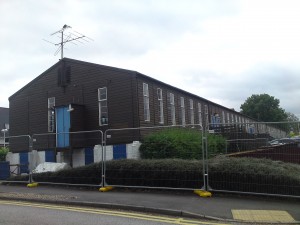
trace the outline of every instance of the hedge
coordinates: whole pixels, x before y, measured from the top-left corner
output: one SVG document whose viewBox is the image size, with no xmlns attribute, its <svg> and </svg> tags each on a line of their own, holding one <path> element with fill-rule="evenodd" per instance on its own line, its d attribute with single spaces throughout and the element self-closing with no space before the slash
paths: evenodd
<svg viewBox="0 0 300 225">
<path fill-rule="evenodd" d="M 300 165 L 264 159 L 244 158 L 237 158 L 217 157 L 209 160 L 209 184 L 211 188 L 218 190 L 223 190 L 264 193 L 291 195 L 296 195 L 300 196 Z M 106 180 L 109 185 L 142 186 L 157 187 L 188 188 L 201 188 L 203 185 L 203 166 L 202 161 L 198 160 L 169 159 L 149 160 L 150 159 L 139 160 L 127 159 L 123 160 L 108 161 L 106 164 Z M 88 166 L 65 170 L 53 173 L 48 173 L 34 174 L 33 179 L 38 182 L 70 183 L 71 184 L 90 184 L 99 185 L 101 182 L 101 163 L 96 163 Z M 21 177 L 14 177 L 13 180 L 28 180 L 27 176 Z"/>
</svg>

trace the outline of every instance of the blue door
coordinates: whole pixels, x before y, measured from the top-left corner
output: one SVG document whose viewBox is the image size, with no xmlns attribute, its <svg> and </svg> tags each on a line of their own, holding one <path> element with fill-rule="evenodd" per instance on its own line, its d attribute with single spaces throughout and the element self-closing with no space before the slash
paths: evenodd
<svg viewBox="0 0 300 225">
<path fill-rule="evenodd" d="M 28 153 L 26 152 L 22 153 L 19 153 L 20 159 L 20 173 L 27 173 L 29 172 L 28 165 L 29 162 L 28 157 Z"/>
<path fill-rule="evenodd" d="M 57 134 L 57 147 L 69 147 L 70 143 L 69 142 L 69 133 L 68 133 L 70 130 L 70 112 L 68 111 L 68 107 L 60 107 L 56 108 L 56 123 Z"/>
<path fill-rule="evenodd" d="M 126 144 L 123 144 L 119 145 L 114 145 L 113 148 L 113 159 L 125 159 L 127 158 L 126 151 Z"/>
</svg>

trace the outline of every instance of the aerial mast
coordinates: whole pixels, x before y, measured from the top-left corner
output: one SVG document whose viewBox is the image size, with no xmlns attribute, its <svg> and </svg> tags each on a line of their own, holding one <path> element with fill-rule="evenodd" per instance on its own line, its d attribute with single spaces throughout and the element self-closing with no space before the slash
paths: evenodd
<svg viewBox="0 0 300 225">
<path fill-rule="evenodd" d="M 43 40 L 56 46 L 59 46 L 54 55 L 57 55 L 59 52 L 60 50 L 61 54 L 61 60 L 64 56 L 64 47 L 67 43 L 71 43 L 75 45 L 78 45 L 75 43 L 79 43 L 83 44 L 85 43 L 79 40 L 80 39 L 81 39 L 86 42 L 92 41 L 94 40 L 80 33 L 75 31 L 71 32 L 70 31 L 67 35 L 64 33 L 67 29 L 72 28 L 72 27 L 65 24 L 61 29 L 51 34 L 51 36 L 54 36 L 56 34 L 61 34 L 60 38 L 60 42 L 56 43 L 54 43 L 44 39 Z"/>
</svg>

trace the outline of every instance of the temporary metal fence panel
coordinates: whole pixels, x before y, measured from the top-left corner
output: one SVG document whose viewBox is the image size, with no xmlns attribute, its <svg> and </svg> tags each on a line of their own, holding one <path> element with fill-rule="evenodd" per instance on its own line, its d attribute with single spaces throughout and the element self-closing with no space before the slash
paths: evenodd
<svg viewBox="0 0 300 225">
<path fill-rule="evenodd" d="M 204 188 L 205 184 L 203 169 L 203 142 L 202 127 L 198 125 L 187 125 L 183 126 L 161 126 L 117 129 L 108 129 L 104 134 L 104 164 L 103 185 L 119 187 L 140 188 L 175 189 L 180 189 L 191 190 Z M 146 139 L 158 151 L 150 153 L 146 156 L 145 149 L 138 151 L 138 145 L 144 143 L 147 136 L 157 132 L 170 130 L 175 128 L 180 129 L 186 129 L 186 132 L 192 132 L 196 133 L 198 140 L 196 143 L 192 143 L 194 148 L 194 152 L 188 152 L 187 148 L 182 146 L 191 146 L 191 140 L 184 137 L 177 136 L 175 141 L 180 142 L 181 152 L 177 154 L 172 154 L 175 152 L 174 143 L 168 142 L 168 138 L 152 139 Z M 183 158 L 190 158 L 185 160 L 179 159 L 175 159 L 176 157 Z M 123 144 L 127 139 L 127 145 Z"/>
<path fill-rule="evenodd" d="M 9 163 L 8 165 L 9 167 L 9 175 L 10 176 L 6 177 L 6 182 L 15 183 L 28 183 L 29 181 L 29 176 L 24 174 L 27 174 L 30 173 L 31 168 L 30 165 L 31 155 L 29 155 L 29 154 L 32 149 L 32 139 L 30 135 L 20 135 L 16 136 L 7 136 L 8 140 L 9 138 L 10 144 L 17 144 L 19 147 L 18 151 L 23 151 L 23 152 L 15 154 L 15 155 L 10 152 L 7 154 L 6 158 Z M 25 175 L 22 178 L 20 177 L 17 179 L 9 179 L 14 176 L 21 176 L 19 175 L 23 174 Z"/>
<path fill-rule="evenodd" d="M 209 124 L 205 136 L 207 140 L 206 153 L 207 190 L 231 192 L 284 196 L 295 196 L 300 197 L 300 143 L 299 122 L 265 123 L 254 123 Z"/>
<path fill-rule="evenodd" d="M 101 186 L 102 180 L 102 169 L 103 165 L 102 161 L 103 149 L 103 132 L 100 130 L 94 130 L 90 131 L 65 132 L 57 133 L 50 133 L 36 134 L 32 135 L 33 141 L 33 149 L 38 151 L 37 153 L 43 152 L 46 146 L 48 152 L 49 149 L 55 153 L 55 162 L 63 162 L 69 165 L 69 168 L 73 167 L 73 170 L 63 170 L 52 173 L 37 173 L 35 169 L 33 172 L 32 178 L 34 182 L 52 184 L 59 184 L 83 186 Z M 70 146 L 61 147 L 60 143 L 57 144 L 56 139 L 63 135 L 70 137 Z M 96 164 L 90 167 L 84 167 L 85 165 L 93 163 L 95 158 Z M 39 163 L 36 160 L 34 169 Z M 95 154 L 99 156 L 96 161 Z M 46 153 L 45 151 L 45 162 L 46 160 Z M 47 167 L 46 163 L 44 166 Z"/>
</svg>

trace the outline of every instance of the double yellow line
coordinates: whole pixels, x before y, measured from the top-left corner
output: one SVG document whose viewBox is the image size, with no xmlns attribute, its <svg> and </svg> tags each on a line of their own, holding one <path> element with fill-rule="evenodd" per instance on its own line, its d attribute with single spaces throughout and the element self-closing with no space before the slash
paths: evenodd
<svg viewBox="0 0 300 225">
<path fill-rule="evenodd" d="M 191 225 L 205 224 L 210 225 L 229 225 L 227 224 L 212 222 L 205 222 L 193 220 L 189 220 L 181 218 L 175 218 L 160 216 L 156 216 L 139 213 L 121 212 L 123 211 L 106 210 L 93 208 L 77 207 L 58 205 L 45 204 L 35 203 L 16 201 L 12 201 L 0 200 L 0 204 L 5 205 L 10 205 L 27 207 L 46 208 L 44 209 L 60 210 L 76 212 L 103 215 L 114 216 L 128 218 L 151 221 L 168 223 L 172 224 Z"/>
</svg>

